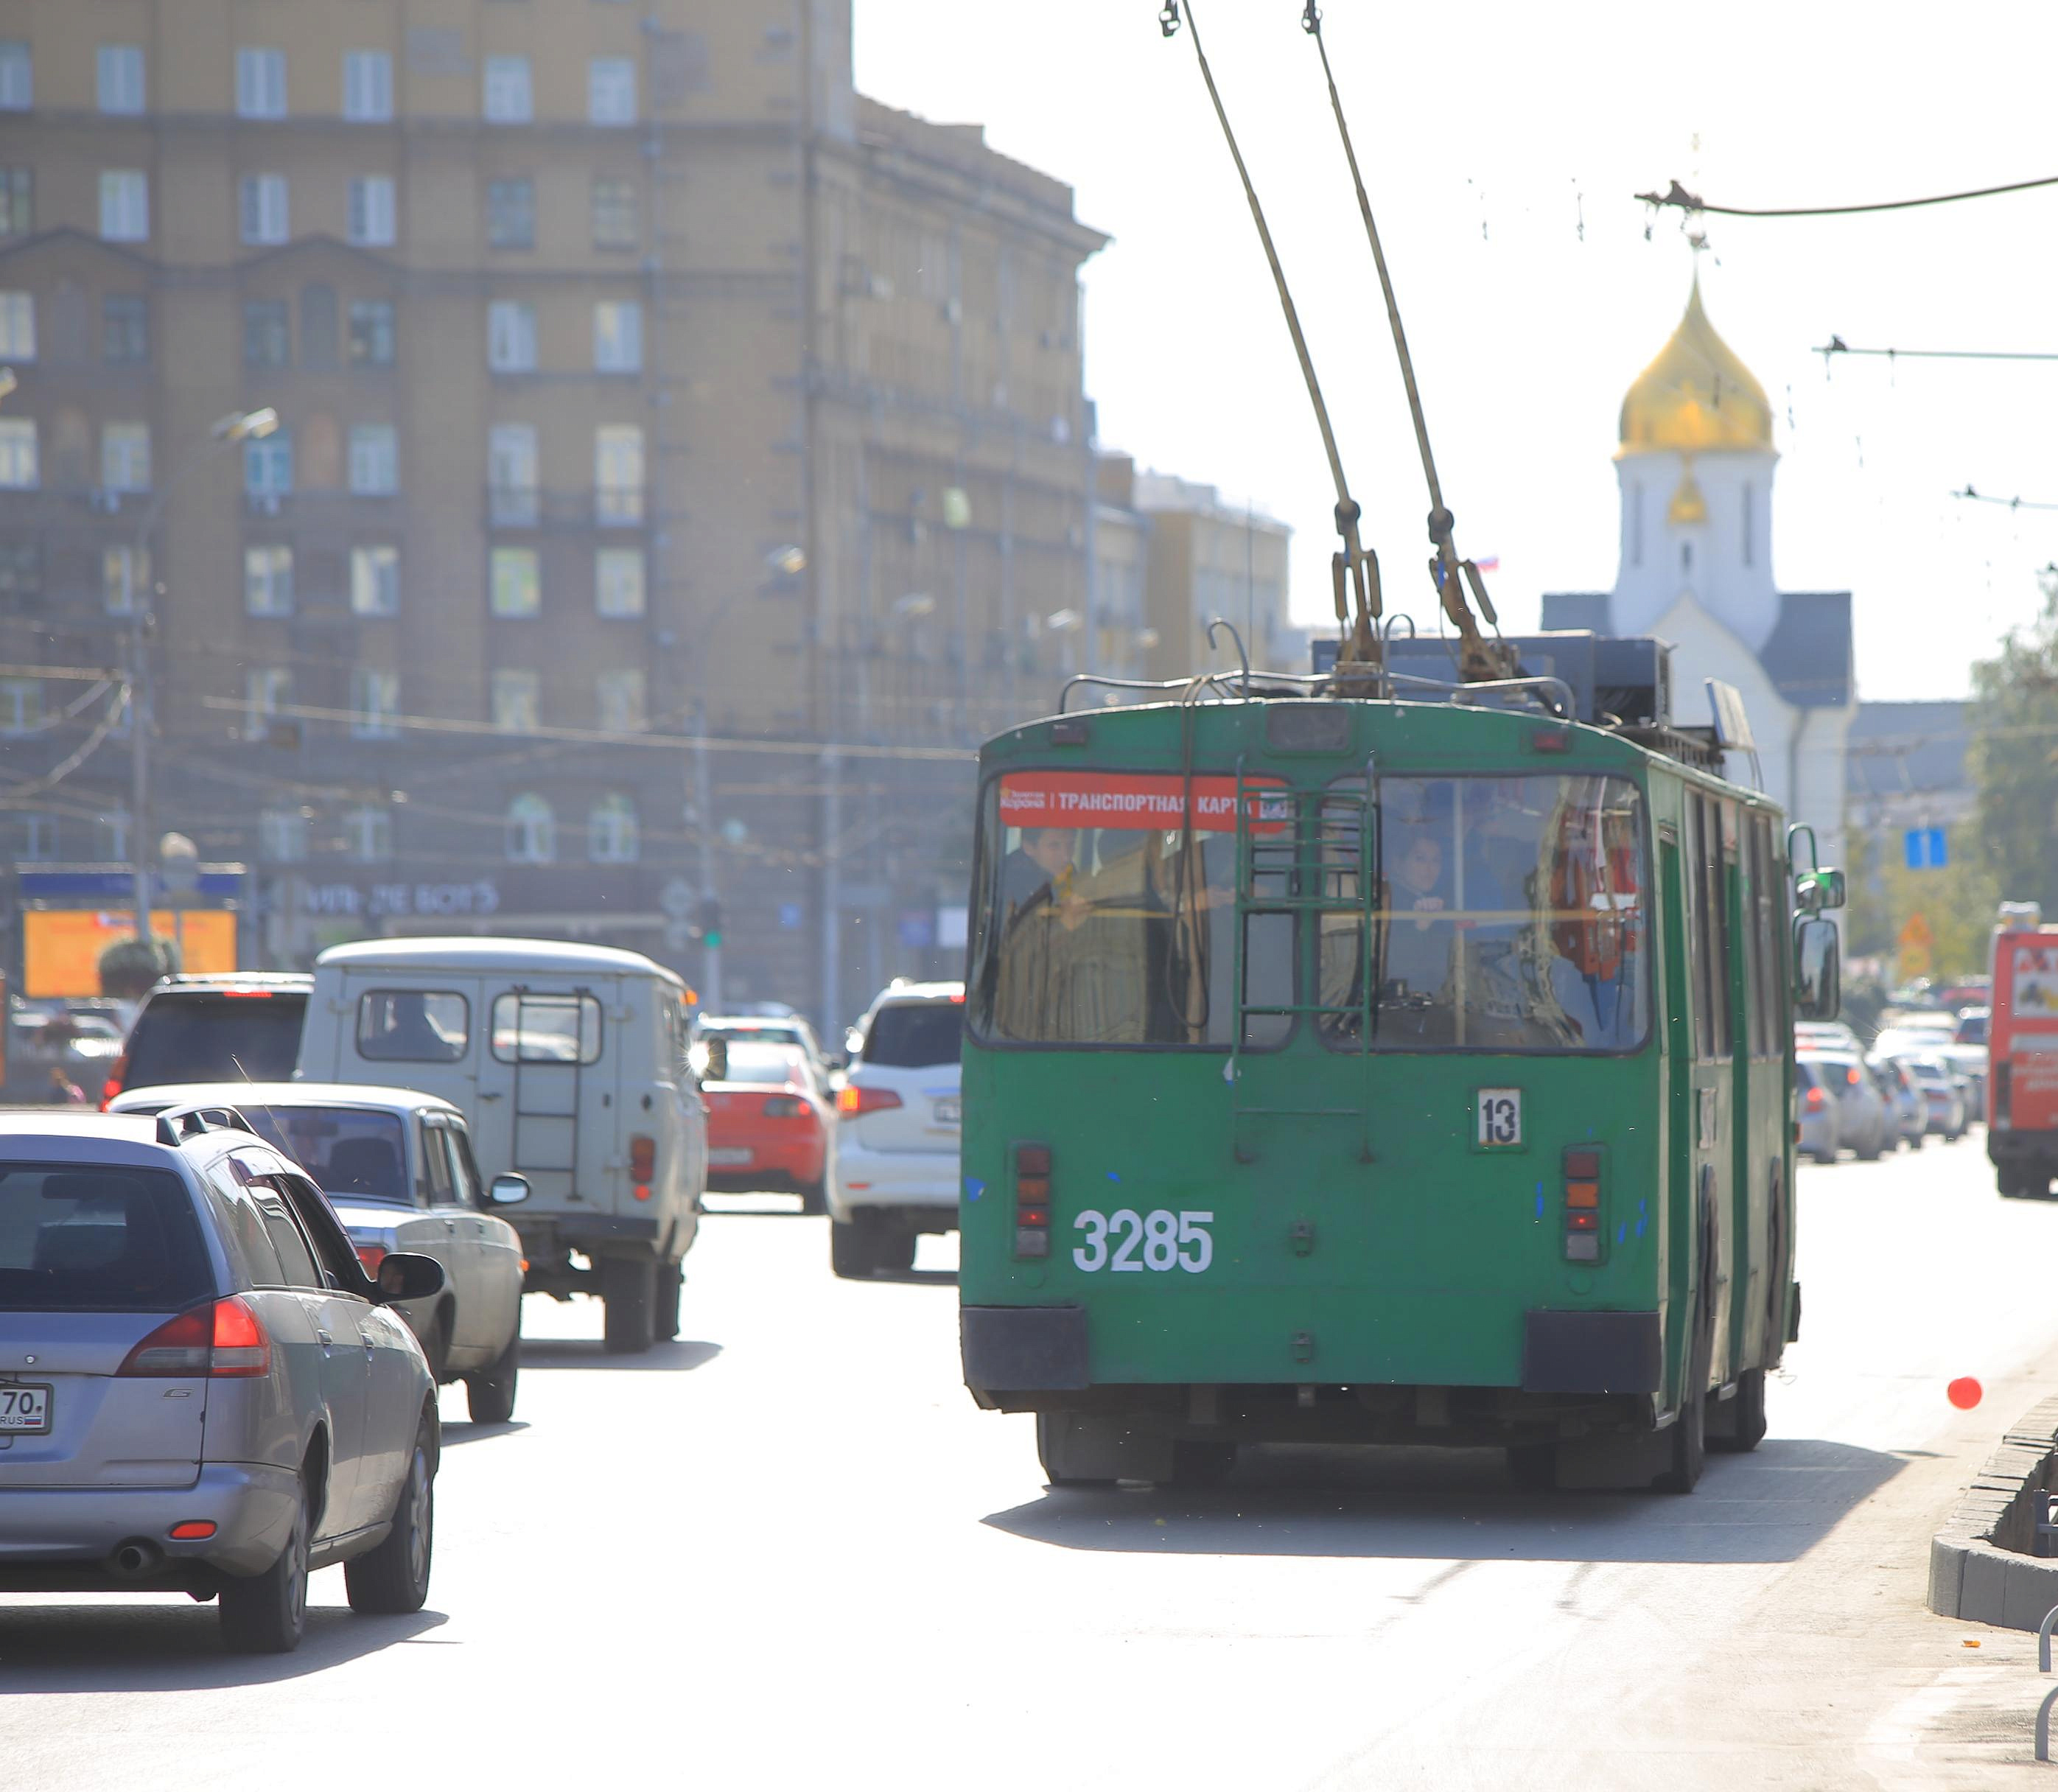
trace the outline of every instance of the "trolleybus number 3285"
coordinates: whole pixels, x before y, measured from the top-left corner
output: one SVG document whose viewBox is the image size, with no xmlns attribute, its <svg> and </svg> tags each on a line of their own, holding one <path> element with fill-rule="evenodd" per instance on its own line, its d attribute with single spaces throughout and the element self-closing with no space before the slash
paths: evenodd
<svg viewBox="0 0 2058 1792">
<path fill-rule="evenodd" d="M 1093 1210 L 1081 1213 L 1074 1222 L 1074 1230 L 1087 1234 L 1086 1243 L 1072 1250 L 1075 1267 L 1089 1273 L 1108 1268 L 1114 1272 L 1168 1272 L 1176 1266 L 1196 1274 L 1206 1269 L 1212 1260 L 1212 1238 L 1206 1227 L 1214 1219 L 1213 1211 L 1154 1210 L 1145 1216 L 1127 1208 L 1107 1214 Z"/>
</svg>

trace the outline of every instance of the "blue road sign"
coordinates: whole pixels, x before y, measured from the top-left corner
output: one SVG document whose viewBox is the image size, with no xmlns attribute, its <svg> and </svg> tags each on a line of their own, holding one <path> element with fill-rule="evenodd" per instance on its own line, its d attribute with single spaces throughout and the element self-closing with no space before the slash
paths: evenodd
<svg viewBox="0 0 2058 1792">
<path fill-rule="evenodd" d="M 1909 828 L 1905 833 L 1905 864 L 1909 869 L 1945 868 L 1949 864 L 1946 831 L 1941 827 Z"/>
</svg>

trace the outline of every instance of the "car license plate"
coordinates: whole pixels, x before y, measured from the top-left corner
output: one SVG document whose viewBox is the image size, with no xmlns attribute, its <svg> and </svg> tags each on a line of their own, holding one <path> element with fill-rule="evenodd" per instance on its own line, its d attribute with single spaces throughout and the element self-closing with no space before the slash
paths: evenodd
<svg viewBox="0 0 2058 1792">
<path fill-rule="evenodd" d="M 938 1122 L 956 1126 L 961 1123 L 961 1098 L 942 1098 L 936 1100 L 934 1106 L 935 1116 Z"/>
<path fill-rule="evenodd" d="M 728 1166 L 747 1165 L 752 1162 L 754 1154 L 749 1148 L 712 1148 L 708 1154 L 710 1165 Z"/>
<path fill-rule="evenodd" d="M 40 1434 L 50 1430 L 51 1386 L 48 1385 L 0 1384 L 0 1434 Z"/>
</svg>

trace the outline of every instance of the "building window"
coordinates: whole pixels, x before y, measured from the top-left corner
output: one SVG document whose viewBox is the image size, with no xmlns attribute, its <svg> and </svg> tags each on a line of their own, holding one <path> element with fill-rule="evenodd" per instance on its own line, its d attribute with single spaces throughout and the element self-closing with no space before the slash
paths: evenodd
<svg viewBox="0 0 2058 1792">
<path fill-rule="evenodd" d="M 535 210 L 534 181 L 525 177 L 491 181 L 487 188 L 487 237 L 490 248 L 529 250 L 534 246 Z"/>
<path fill-rule="evenodd" d="M 122 864 L 129 863 L 131 823 L 129 813 L 125 809 L 116 809 L 98 817 L 101 847 L 101 856 L 102 863 Z"/>
<path fill-rule="evenodd" d="M 281 244 L 289 240 L 288 181 L 283 174 L 262 173 L 243 176 L 239 181 L 239 226 L 241 240 L 247 244 Z"/>
<path fill-rule="evenodd" d="M 596 610 L 600 616 L 610 618 L 634 618 L 643 616 L 646 608 L 646 558 L 641 549 L 604 548 L 596 550 L 595 562 Z"/>
<path fill-rule="evenodd" d="M 287 112 L 285 54 L 282 50 L 240 47 L 236 51 L 236 111 L 243 117 L 268 119 L 284 118 Z"/>
<path fill-rule="evenodd" d="M 247 300 L 243 308 L 243 362 L 247 369 L 280 369 L 290 363 L 290 336 L 288 303 L 285 300 Z"/>
<path fill-rule="evenodd" d="M 108 365 L 146 365 L 149 359 L 147 298 L 138 294 L 109 294 L 103 297 L 103 359 Z"/>
<path fill-rule="evenodd" d="M 491 723 L 496 729 L 511 733 L 534 733 L 540 725 L 540 676 L 529 670 L 502 669 L 493 671 L 491 679 Z"/>
<path fill-rule="evenodd" d="M 637 117 L 637 90 L 636 67 L 633 60 L 626 58 L 592 58 L 589 64 L 589 119 L 592 124 L 606 125 L 634 125 Z"/>
<path fill-rule="evenodd" d="M 30 861 L 50 861 L 58 858 L 58 826 L 57 818 L 46 814 L 30 813 L 24 817 L 22 859 Z"/>
<path fill-rule="evenodd" d="M 297 809 L 268 809 L 260 812 L 259 824 L 260 853 L 265 860 L 277 863 L 300 863 L 308 856 L 309 829 L 307 817 Z"/>
<path fill-rule="evenodd" d="M 536 365 L 536 321 L 534 305 L 522 301 L 496 300 L 489 304 L 488 329 L 489 365 L 495 372 L 533 372 Z"/>
<path fill-rule="evenodd" d="M 34 489 L 39 483 L 37 427 L 34 419 L 0 416 L 0 489 Z"/>
<path fill-rule="evenodd" d="M 0 735 L 18 736 L 34 732 L 42 721 L 42 685 L 40 681 L 31 678 L 10 677 L 0 680 Z"/>
<path fill-rule="evenodd" d="M 483 60 L 483 116 L 488 122 L 516 124 L 532 121 L 533 113 L 530 62 L 525 56 L 489 56 Z"/>
<path fill-rule="evenodd" d="M 293 611 L 293 549 L 282 543 L 247 546 L 244 555 L 245 611 L 252 617 L 274 618 L 289 616 Z"/>
<path fill-rule="evenodd" d="M 399 675 L 397 672 L 360 666 L 352 671 L 351 731 L 354 737 L 363 739 L 388 739 L 399 737 Z"/>
<path fill-rule="evenodd" d="M 145 111 L 145 62 L 143 48 L 135 45 L 108 44 L 98 46 L 97 62 L 97 104 L 101 113 L 113 114 L 141 114 Z"/>
<path fill-rule="evenodd" d="M 291 493 L 294 485 L 294 467 L 291 436 L 282 430 L 264 439 L 244 442 L 245 494 L 254 499 L 275 499 Z"/>
<path fill-rule="evenodd" d="M 0 291 L 0 361 L 28 362 L 36 360 L 37 347 L 34 295 L 25 291 Z"/>
<path fill-rule="evenodd" d="M 397 615 L 399 607 L 398 549 L 390 545 L 354 546 L 351 559 L 351 599 L 353 613 L 362 616 L 388 617 Z"/>
<path fill-rule="evenodd" d="M 647 725 L 646 701 L 646 676 L 640 667 L 602 672 L 596 677 L 597 727 L 608 733 L 642 732 Z"/>
<path fill-rule="evenodd" d="M 344 59 L 342 116 L 348 121 L 381 122 L 390 121 L 394 114 L 391 56 L 383 51 L 360 50 L 346 52 Z"/>
<path fill-rule="evenodd" d="M 1754 565 L 1754 539 L 1755 530 L 1754 504 L 1754 489 L 1748 482 L 1742 487 L 1742 563 L 1747 567 Z"/>
<path fill-rule="evenodd" d="M 30 46 L 26 41 L 0 41 L 0 110 L 28 110 L 33 106 L 33 66 Z"/>
<path fill-rule="evenodd" d="M 344 817 L 344 849 L 349 858 L 359 863 L 379 863 L 391 859 L 393 851 L 391 812 L 381 806 L 362 805 L 347 811 Z"/>
<path fill-rule="evenodd" d="M 637 216 L 636 188 L 632 180 L 603 177 L 594 181 L 592 189 L 592 219 L 594 244 L 597 248 L 634 249 L 641 240 Z"/>
<path fill-rule="evenodd" d="M 506 820 L 506 851 L 507 858 L 513 862 L 546 864 L 555 861 L 554 816 L 548 802 L 539 795 L 528 793 L 518 795 L 509 804 Z"/>
<path fill-rule="evenodd" d="M 102 580 L 105 610 L 109 615 L 126 616 L 133 614 L 137 598 L 148 590 L 149 582 L 149 558 L 147 550 L 140 551 L 133 543 L 105 546 L 102 552 Z"/>
<path fill-rule="evenodd" d="M 642 367 L 642 313 L 640 304 L 634 301 L 599 301 L 594 306 L 594 364 L 596 371 L 605 372 L 639 372 Z"/>
<path fill-rule="evenodd" d="M 98 188 L 99 232 L 104 240 L 145 242 L 149 236 L 149 178 L 143 171 L 110 169 L 100 172 Z"/>
<path fill-rule="evenodd" d="M 393 495 L 397 494 L 397 441 L 395 427 L 389 423 L 354 426 L 349 438 L 349 489 L 355 494 L 363 495 Z"/>
<path fill-rule="evenodd" d="M 492 523 L 503 526 L 533 526 L 538 521 L 539 508 L 537 433 L 533 424 L 510 423 L 495 426 L 489 435 L 489 507 Z"/>
<path fill-rule="evenodd" d="M 637 812 L 631 798 L 619 793 L 606 796 L 593 805 L 589 813 L 588 857 L 594 863 L 628 864 L 636 862 L 640 854 Z"/>
<path fill-rule="evenodd" d="M 291 675 L 288 669 L 279 667 L 251 667 L 245 673 L 246 708 L 244 733 L 246 739 L 263 740 L 268 737 L 272 725 L 290 701 Z"/>
<path fill-rule="evenodd" d="M 349 186 L 348 230 L 349 241 L 358 246 L 391 246 L 396 240 L 396 215 L 395 185 L 391 178 L 382 177 L 354 177 Z"/>
<path fill-rule="evenodd" d="M 0 617 L 33 605 L 40 598 L 42 589 L 41 545 L 33 540 L 15 540 L 0 543 Z"/>
<path fill-rule="evenodd" d="M 595 519 L 602 526 L 630 526 L 641 523 L 644 512 L 644 470 L 643 431 L 635 425 L 604 425 L 596 430 L 594 459 Z"/>
<path fill-rule="evenodd" d="M 26 167 L 0 167 L 0 239 L 29 235 L 34 229 L 33 171 Z"/>
<path fill-rule="evenodd" d="M 495 547 L 491 556 L 491 610 L 494 617 L 507 618 L 534 618 L 540 613 L 539 561 L 535 550 L 519 547 Z"/>
<path fill-rule="evenodd" d="M 352 366 L 392 366 L 395 357 L 395 307 L 389 300 L 352 300 L 349 310 L 349 360 Z"/>
<path fill-rule="evenodd" d="M 146 492 L 151 488 L 150 435 L 148 423 L 141 422 L 110 422 L 102 425 L 101 487 L 109 492 Z"/>
</svg>

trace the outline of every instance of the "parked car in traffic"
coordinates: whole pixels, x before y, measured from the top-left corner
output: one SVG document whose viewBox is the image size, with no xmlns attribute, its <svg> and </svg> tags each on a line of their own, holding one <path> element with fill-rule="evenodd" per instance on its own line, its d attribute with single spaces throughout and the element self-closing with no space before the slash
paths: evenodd
<svg viewBox="0 0 2058 1792">
<path fill-rule="evenodd" d="M 1819 1066 L 1804 1056 L 1796 1061 L 1796 1090 L 1798 1150 L 1818 1162 L 1834 1162 L 1839 1148 L 1838 1105 Z"/>
<path fill-rule="evenodd" d="M 677 1334 L 682 1259 L 696 1236 L 706 1168 L 706 1113 L 687 1060 L 685 986 L 674 973 L 637 952 L 574 942 L 471 936 L 359 941 L 329 948 L 319 956 L 299 1055 L 300 1078 L 384 1087 L 402 1084 L 441 1096 L 463 1111 L 487 1181 L 515 1174 L 531 1189 L 514 1220 L 528 1266 L 525 1286 L 563 1299 L 583 1292 L 602 1299 L 606 1349 L 635 1353 Z"/>
<path fill-rule="evenodd" d="M 1810 1051 L 1798 1060 L 1811 1063 L 1837 1110 L 1838 1144 L 1865 1161 L 1874 1160 L 1898 1143 L 1897 1122 L 1885 1098 L 1858 1056 L 1849 1054 Z"/>
<path fill-rule="evenodd" d="M 147 993 L 120 1052 L 109 1067 L 99 1095 L 102 1108 L 125 1091 L 173 1083 L 284 1080 L 294 1074 L 312 979 L 303 974 L 240 972 L 215 975 L 175 975 L 161 979 Z"/>
<path fill-rule="evenodd" d="M 904 1270 L 912 1267 L 920 1234 L 952 1232 L 957 1226 L 961 1124 L 960 1058 L 964 995 L 963 983 L 896 982 L 877 996 L 858 1025 L 856 1052 L 837 1099 L 829 1201 L 832 1268 L 839 1277 L 863 1278 L 880 1269 Z"/>
<path fill-rule="evenodd" d="M 1913 1149 L 1921 1147 L 1928 1130 L 1928 1106 L 1921 1090 L 1904 1064 L 1895 1059 L 1875 1058 L 1867 1066 L 1894 1114 L 1898 1142 Z"/>
<path fill-rule="evenodd" d="M 695 1047 L 703 1099 L 708 1105 L 709 1188 L 787 1191 L 800 1196 L 803 1214 L 818 1214 L 826 1210 L 825 1182 L 835 1110 L 814 1059 L 793 1035 L 749 1023 L 734 1028 L 710 1028 Z"/>
<path fill-rule="evenodd" d="M 419 1610 L 430 1583 L 439 1432 L 435 1387 L 415 1333 L 392 1309 L 397 1301 L 433 1299 L 444 1285 L 439 1265 L 397 1252 L 368 1277 L 332 1206 L 304 1171 L 224 1108 L 171 1110 L 153 1118 L 32 1112 L 0 1115 L 0 1591 L 71 1594 L 131 1590 L 218 1599 L 224 1641 L 236 1651 L 284 1652 L 303 1635 L 308 1572 L 341 1562 L 354 1611 L 391 1613 Z"/>
<path fill-rule="evenodd" d="M 413 1252 L 443 1266 L 447 1285 L 434 1299 L 397 1305 L 415 1332 L 436 1382 L 464 1381 L 470 1416 L 477 1423 L 504 1422 L 513 1415 L 518 1376 L 523 1266 L 518 1231 L 496 1210 L 526 1199 L 527 1184 L 507 1176 L 487 1186 L 477 1168 L 463 1113 L 441 1098 L 410 1090 L 346 1084 L 282 1083 L 165 1085 L 117 1097 L 110 1112 L 153 1114 L 169 1107 L 233 1107 L 267 1140 L 304 1169 L 328 1197 L 368 1275 L 391 1254 Z"/>
<path fill-rule="evenodd" d="M 1914 1055 L 1901 1059 L 1920 1088 L 1926 1104 L 1929 1131 L 1953 1141 L 1961 1137 L 1969 1124 L 1970 1109 L 1968 1085 L 1949 1063 L 1940 1057 Z"/>
<path fill-rule="evenodd" d="M 1841 1022 L 1796 1022 L 1793 1029 L 1797 1051 L 1828 1051 L 1855 1054 L 1861 1050 L 1857 1035 L 1848 1024 Z"/>
<path fill-rule="evenodd" d="M 732 1040 L 758 1040 L 789 1046 L 805 1055 L 817 1087 L 829 1087 L 833 1068 L 808 1022 L 797 1015 L 721 1015 L 695 1016 L 690 1024 L 690 1037 L 695 1043 L 717 1035 Z"/>
</svg>

